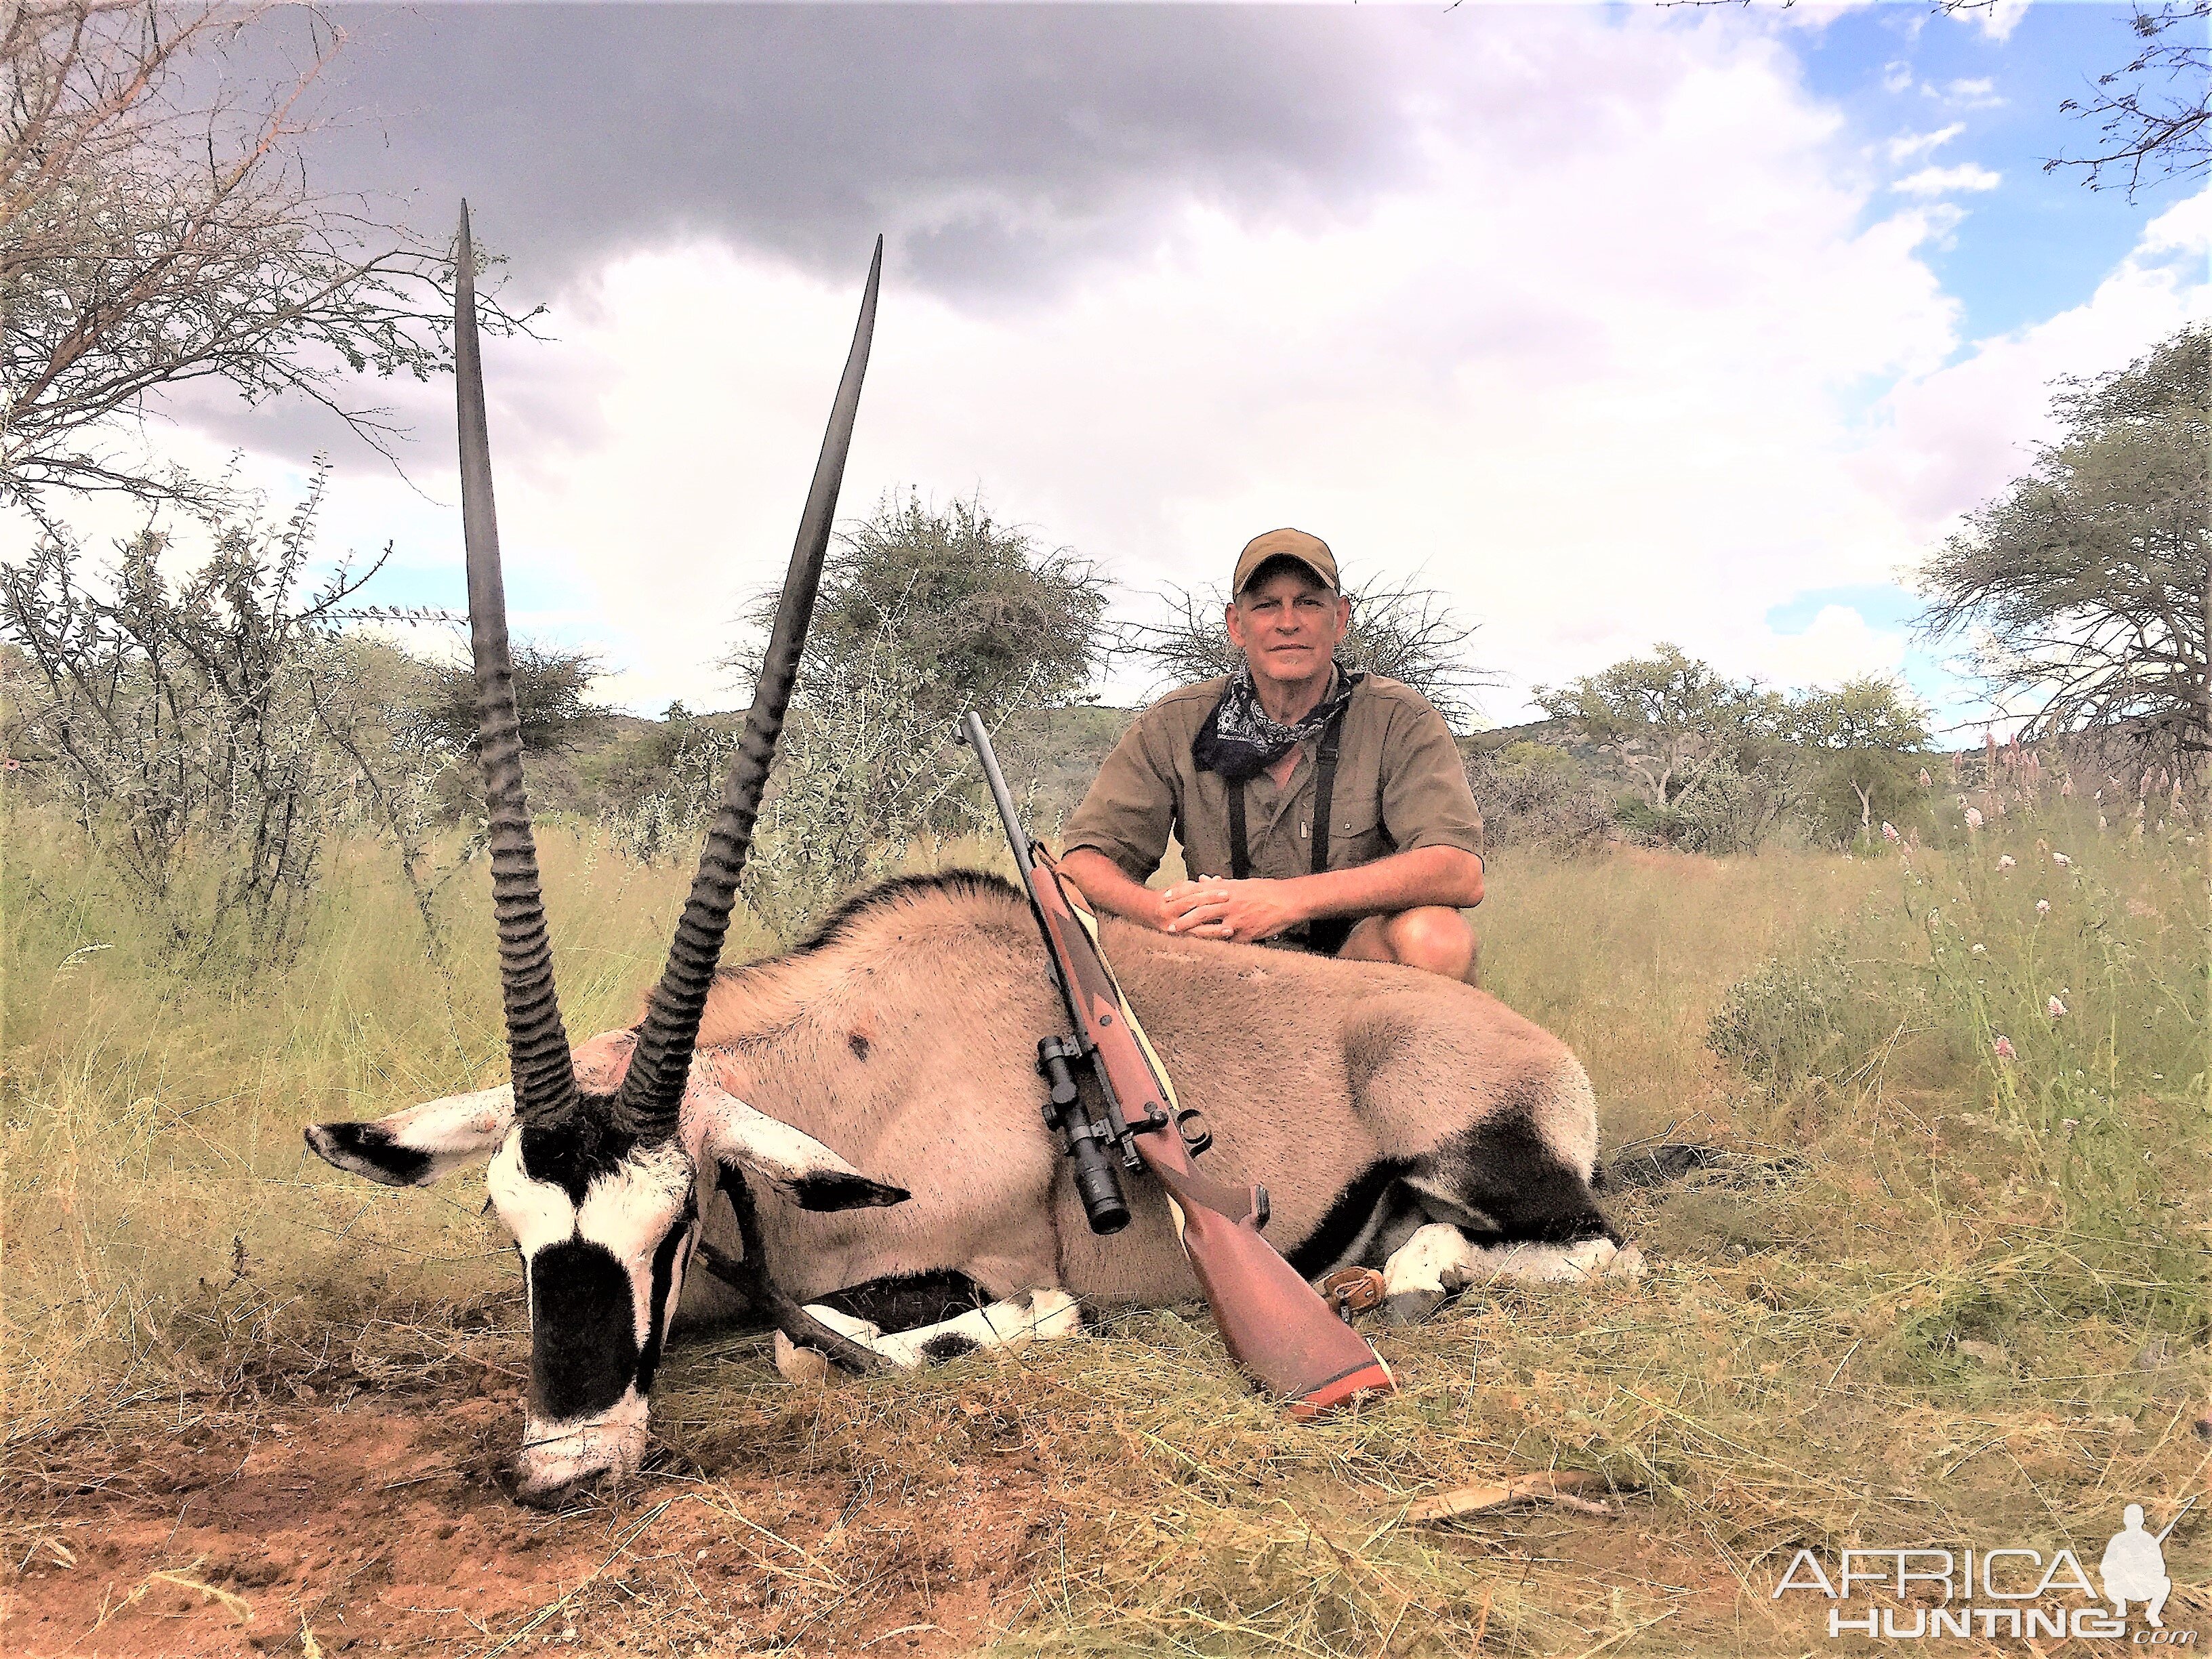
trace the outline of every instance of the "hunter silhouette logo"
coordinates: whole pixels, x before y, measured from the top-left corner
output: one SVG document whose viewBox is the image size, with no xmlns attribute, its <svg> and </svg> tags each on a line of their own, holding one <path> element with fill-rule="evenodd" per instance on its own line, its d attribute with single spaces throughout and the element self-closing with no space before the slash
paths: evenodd
<svg viewBox="0 0 2212 1659">
<path fill-rule="evenodd" d="M 2162 1545 L 2196 1501 L 2193 1498 L 2166 1528 L 2154 1536 L 2144 1531 L 2144 1510 L 2141 1504 L 2130 1504 L 2124 1511 L 2124 1528 L 2109 1541 L 2100 1565 L 2106 1599 L 2112 1604 L 2116 1618 L 2125 1620 L 2129 1602 L 2144 1602 L 2143 1614 L 2149 1626 L 2163 1629 L 2161 1611 L 2172 1587 L 2166 1571 Z"/>
<path fill-rule="evenodd" d="M 2168 1631 L 2161 1614 L 2172 1589 L 2162 1546 L 2198 1500 L 2191 1497 L 2158 1534 L 2146 1530 L 2144 1506 L 2130 1503 L 2099 1562 L 2103 1598 L 2074 1550 L 2011 1547 L 1849 1548 L 1826 1560 L 1812 1549 L 1797 1550 L 1769 1599 L 1806 1592 L 1826 1601 L 1827 1635 L 1833 1639 L 1853 1634 L 1893 1641 L 1978 1637 L 1983 1639 L 2125 1639 L 2133 1644 L 2195 1647 L 2197 1631 Z M 2130 1636 L 2130 1606 L 2139 1608 L 2144 1625 Z M 1858 1601 L 1869 1589 L 1882 1601 Z"/>
</svg>

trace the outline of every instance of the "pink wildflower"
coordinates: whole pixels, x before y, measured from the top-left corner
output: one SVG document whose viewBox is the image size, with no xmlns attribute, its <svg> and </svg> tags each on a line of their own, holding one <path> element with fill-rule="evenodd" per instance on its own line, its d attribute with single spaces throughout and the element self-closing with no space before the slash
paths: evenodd
<svg viewBox="0 0 2212 1659">
<path fill-rule="evenodd" d="M 1885 840 L 1893 843 L 1899 840 L 1899 833 L 1893 825 L 1885 820 L 1881 826 L 1882 835 Z"/>
<path fill-rule="evenodd" d="M 2051 907 L 2049 902 L 2044 899 L 2039 899 L 2035 907 L 2039 915 L 2048 914 Z"/>
<path fill-rule="evenodd" d="M 2010 1061 L 2017 1058 L 2013 1046 L 2006 1036 L 1999 1033 L 1995 1038 L 1993 1048 L 1996 1057 L 2002 1060 Z"/>
<path fill-rule="evenodd" d="M 1984 821 L 1982 812 L 1971 806 L 1965 808 L 1963 815 L 1966 824 L 1969 830 L 1978 832 L 1982 828 Z"/>
<path fill-rule="evenodd" d="M 2055 864 L 2062 868 L 2069 867 L 2072 861 L 2069 856 L 2063 853 L 2053 851 L 2052 857 Z"/>
<path fill-rule="evenodd" d="M 2064 1017 L 2069 1011 L 2065 1004 L 2056 995 L 2051 995 L 2047 1000 L 2045 1011 L 2047 1017 L 2052 1019 L 2056 1019 Z"/>
<path fill-rule="evenodd" d="M 2017 862 L 2010 854 L 2000 856 L 1997 867 L 2002 872 L 2008 872 L 2015 867 Z"/>
</svg>

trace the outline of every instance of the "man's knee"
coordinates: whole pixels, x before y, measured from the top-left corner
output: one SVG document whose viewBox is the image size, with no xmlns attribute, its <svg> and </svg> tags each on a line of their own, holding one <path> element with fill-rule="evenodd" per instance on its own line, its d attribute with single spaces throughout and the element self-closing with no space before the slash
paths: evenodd
<svg viewBox="0 0 2212 1659">
<path fill-rule="evenodd" d="M 1479 943 L 1471 926 L 1459 910 L 1440 906 L 1420 906 L 1395 915 L 1384 921 L 1382 933 L 1395 961 L 1449 977 L 1471 979 L 1479 959 Z"/>
</svg>

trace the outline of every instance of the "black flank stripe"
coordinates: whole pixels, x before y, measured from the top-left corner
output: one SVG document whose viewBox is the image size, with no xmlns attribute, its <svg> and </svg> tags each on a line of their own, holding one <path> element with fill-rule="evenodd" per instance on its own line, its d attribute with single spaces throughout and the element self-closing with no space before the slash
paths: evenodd
<svg viewBox="0 0 2212 1659">
<path fill-rule="evenodd" d="M 989 1298 L 980 1284 L 956 1269 L 889 1277 L 867 1281 L 815 1298 L 819 1304 L 874 1325 L 885 1333 L 902 1333 L 946 1322 L 988 1304 Z"/>
</svg>

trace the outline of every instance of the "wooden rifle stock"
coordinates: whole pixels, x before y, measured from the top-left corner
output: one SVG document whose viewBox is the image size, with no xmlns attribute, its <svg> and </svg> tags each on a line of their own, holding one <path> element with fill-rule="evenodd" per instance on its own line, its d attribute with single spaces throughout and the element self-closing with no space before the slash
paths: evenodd
<svg viewBox="0 0 2212 1659">
<path fill-rule="evenodd" d="M 978 753 L 1003 818 L 1080 1048 L 1106 1100 L 1109 1133 L 1135 1151 L 1167 1193 L 1182 1243 L 1231 1359 L 1299 1417 L 1309 1417 L 1363 1394 L 1391 1392 L 1395 1383 L 1383 1361 L 1260 1234 L 1267 1217 L 1264 1188 L 1218 1182 L 1196 1170 L 1182 1112 L 1170 1082 L 1099 950 L 1093 917 L 1068 890 L 1050 857 L 1035 848 L 1023 831 L 981 720 L 971 713 L 963 722 L 963 735 Z"/>
<path fill-rule="evenodd" d="M 1172 1090 L 1098 948 L 1089 915 L 1077 910 L 1048 855 L 1035 852 L 1028 878 L 1032 900 L 1082 1041 L 1095 1052 L 1096 1072 L 1127 1124 L 1139 1154 L 1171 1199 L 1182 1243 L 1231 1358 L 1299 1417 L 1310 1416 L 1364 1393 L 1392 1392 L 1395 1385 L 1384 1363 L 1260 1233 L 1267 1216 L 1263 1188 L 1219 1182 L 1196 1170 Z"/>
</svg>

